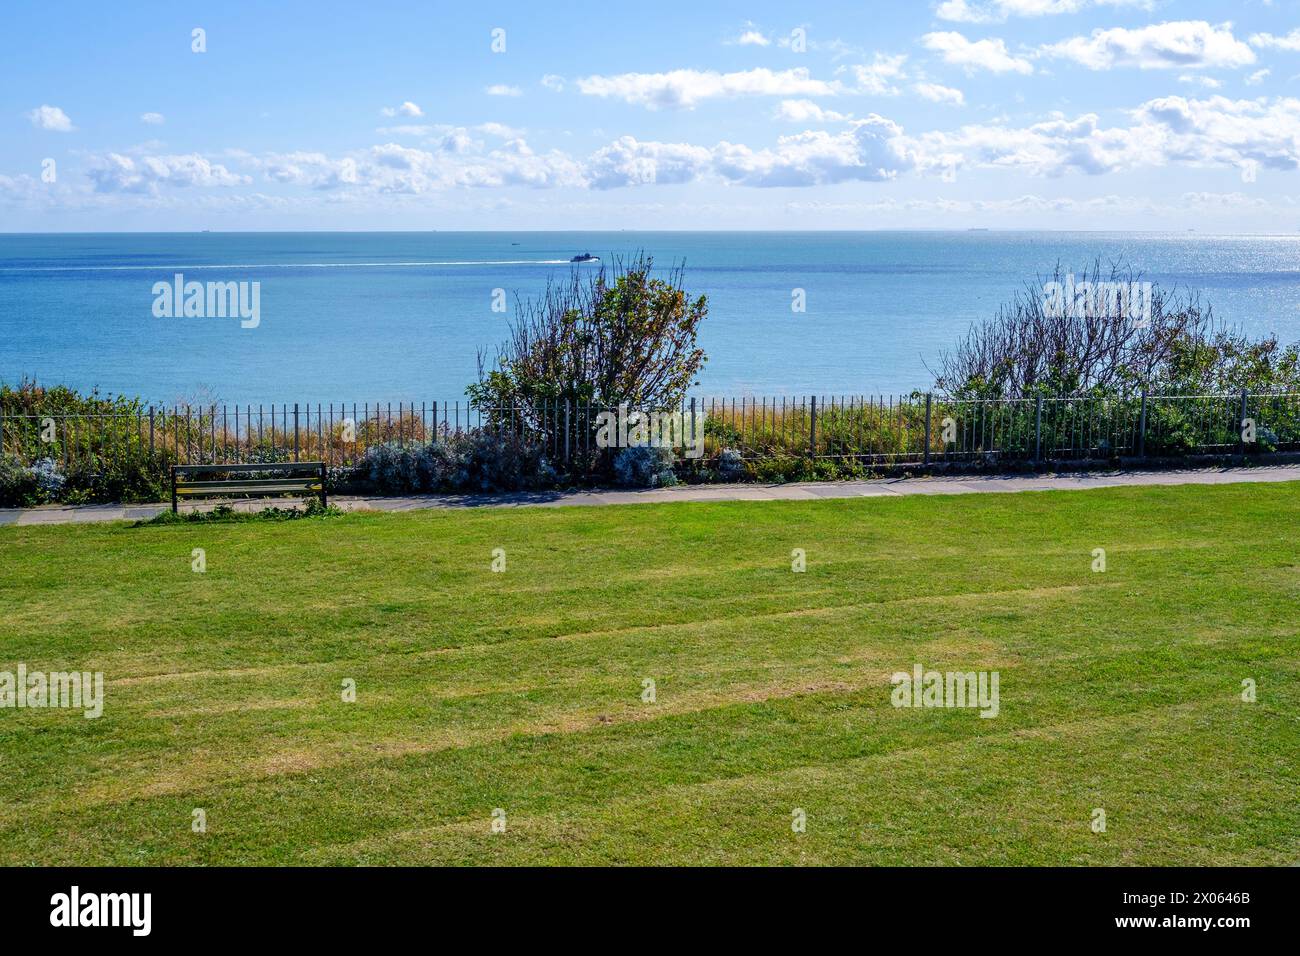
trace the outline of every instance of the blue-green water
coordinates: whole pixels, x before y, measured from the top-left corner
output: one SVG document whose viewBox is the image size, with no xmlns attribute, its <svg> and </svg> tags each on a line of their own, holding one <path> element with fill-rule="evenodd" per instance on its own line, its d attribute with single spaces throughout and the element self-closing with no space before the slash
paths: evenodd
<svg viewBox="0 0 1300 956">
<path fill-rule="evenodd" d="M 528 298 L 569 273 L 568 257 L 586 250 L 606 258 L 643 249 L 664 265 L 685 260 L 687 291 L 708 294 L 711 312 L 700 333 L 709 358 L 698 393 L 712 395 L 850 394 L 905 391 L 930 384 L 927 367 L 974 322 L 991 315 L 1017 289 L 1050 271 L 1058 260 L 1078 272 L 1095 258 L 1124 260 L 1162 286 L 1198 289 L 1222 320 L 1290 341 L 1300 339 L 1300 237 L 1216 237 L 1193 234 L 934 232 L 802 233 L 343 233 L 0 235 L 0 380 L 22 379 L 136 394 L 155 401 L 333 401 L 455 399 L 475 376 L 478 351 L 489 353 L 504 334 L 508 315 L 493 311 L 494 289 Z M 234 318 L 155 318 L 153 285 L 179 272 L 194 281 L 260 282 L 260 326 L 244 330 Z M 792 291 L 804 289 L 806 312 L 792 312 Z"/>
</svg>

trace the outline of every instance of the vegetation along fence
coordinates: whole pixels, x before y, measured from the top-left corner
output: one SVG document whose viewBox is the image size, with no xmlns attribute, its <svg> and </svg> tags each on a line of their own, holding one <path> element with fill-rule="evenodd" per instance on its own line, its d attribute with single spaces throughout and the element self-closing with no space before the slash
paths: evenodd
<svg viewBox="0 0 1300 956">
<path fill-rule="evenodd" d="M 833 459 L 869 465 L 960 463 L 1046 463 L 1300 451 L 1300 394 L 1240 394 L 968 400 L 921 393 L 906 396 L 707 399 L 692 398 L 662 417 L 679 415 L 688 439 L 703 432 L 696 457 L 711 459 L 727 448 L 749 462 L 794 458 Z M 559 401 L 487 409 L 436 402 L 352 403 L 141 407 L 131 412 L 0 415 L 0 449 L 27 465 L 49 458 L 66 469 L 94 462 L 105 464 L 143 458 L 183 464 L 278 462 L 318 459 L 338 468 L 360 461 L 368 448 L 379 443 L 420 444 L 481 431 L 510 434 L 543 447 L 550 460 L 574 475 L 596 466 L 602 422 L 617 416 L 618 409 Z"/>
</svg>

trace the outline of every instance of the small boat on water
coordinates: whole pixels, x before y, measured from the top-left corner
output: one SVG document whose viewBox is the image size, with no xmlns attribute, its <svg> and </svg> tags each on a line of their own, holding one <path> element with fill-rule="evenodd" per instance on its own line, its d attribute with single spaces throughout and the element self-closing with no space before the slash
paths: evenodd
<svg viewBox="0 0 1300 956">
<path fill-rule="evenodd" d="M 600 261 L 599 257 L 588 253 L 574 256 L 570 259 L 570 263 L 596 262 Z"/>
</svg>

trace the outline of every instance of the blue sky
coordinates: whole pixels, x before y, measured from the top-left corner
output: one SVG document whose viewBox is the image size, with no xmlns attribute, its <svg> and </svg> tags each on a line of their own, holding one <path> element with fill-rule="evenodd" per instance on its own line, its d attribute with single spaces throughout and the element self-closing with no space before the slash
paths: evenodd
<svg viewBox="0 0 1300 956">
<path fill-rule="evenodd" d="M 651 229 L 1108 228 L 1293 233 L 1300 228 L 1300 13 L 1298 0 L 936 0 L 913 3 L 659 3 L 654 5 L 338 3 L 11 3 L 0 12 L 0 231 L 346 229 Z"/>
</svg>

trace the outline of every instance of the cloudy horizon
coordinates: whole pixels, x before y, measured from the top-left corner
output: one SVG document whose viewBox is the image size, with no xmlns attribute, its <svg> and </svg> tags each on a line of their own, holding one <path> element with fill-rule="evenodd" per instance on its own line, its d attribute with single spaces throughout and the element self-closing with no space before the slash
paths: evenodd
<svg viewBox="0 0 1300 956">
<path fill-rule="evenodd" d="M 379 2 L 360 13 L 329 5 L 286 4 L 270 12 L 235 3 L 215 12 L 180 13 L 165 7 L 107 10 L 84 4 L 53 33 L 44 7 L 20 3 L 3 13 L 6 83 L 0 93 L 0 231 L 411 229 L 1121 229 L 1293 233 L 1300 228 L 1300 37 L 1294 1 L 1235 5 L 1159 0 L 943 0 L 903 11 L 886 4 L 823 3 L 797 21 L 774 3 L 753 3 L 745 17 L 669 3 L 633 31 L 617 31 L 599 19 L 556 18 L 538 10 L 413 14 L 404 6 Z M 22 38 L 46 30 L 39 52 Z"/>
</svg>

